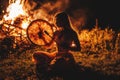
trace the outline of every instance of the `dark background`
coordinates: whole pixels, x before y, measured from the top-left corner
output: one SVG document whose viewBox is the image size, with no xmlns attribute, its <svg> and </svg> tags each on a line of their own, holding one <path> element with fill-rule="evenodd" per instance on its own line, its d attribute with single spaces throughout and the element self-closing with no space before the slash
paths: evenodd
<svg viewBox="0 0 120 80">
<path fill-rule="evenodd" d="M 95 24 L 95 18 L 98 18 L 99 22 L 99 25 L 104 28 L 105 27 L 109 25 L 111 27 L 115 29 L 120 29 L 119 26 L 120 28 L 120 5 L 119 0 L 71 0 L 71 9 L 74 9 L 72 10 L 79 8 L 87 8 L 90 12 L 88 15 L 92 16 L 90 17 L 88 23 L 90 26 Z"/>
</svg>

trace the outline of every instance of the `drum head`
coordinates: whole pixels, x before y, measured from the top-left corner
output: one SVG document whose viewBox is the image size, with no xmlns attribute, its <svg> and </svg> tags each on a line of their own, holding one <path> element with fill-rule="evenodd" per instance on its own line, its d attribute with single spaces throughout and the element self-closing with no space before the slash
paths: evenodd
<svg viewBox="0 0 120 80">
<path fill-rule="evenodd" d="M 35 20 L 31 22 L 27 29 L 27 34 L 28 38 L 32 43 L 40 46 L 44 46 L 51 42 L 52 38 L 51 38 L 53 35 L 53 31 L 52 27 L 50 23 L 44 20 L 40 19 L 36 20 Z"/>
</svg>

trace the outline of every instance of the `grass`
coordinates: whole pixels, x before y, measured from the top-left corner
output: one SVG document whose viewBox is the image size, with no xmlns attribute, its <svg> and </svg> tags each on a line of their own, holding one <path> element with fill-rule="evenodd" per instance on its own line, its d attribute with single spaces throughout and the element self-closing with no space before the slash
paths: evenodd
<svg viewBox="0 0 120 80">
<path fill-rule="evenodd" d="M 91 30 L 83 30 L 79 33 L 79 37 L 82 49 L 81 52 L 72 52 L 77 64 L 78 63 L 85 68 L 87 68 L 93 70 L 102 74 L 106 76 L 117 75 L 115 76 L 120 76 L 120 32 L 116 34 L 112 29 L 107 28 L 102 30 L 103 29 L 98 28 L 94 28 Z M 0 60 L 0 80 L 2 79 L 5 80 L 37 80 L 35 69 L 35 65 L 32 61 L 32 54 L 36 51 L 41 50 L 48 51 L 43 48 L 36 46 L 30 47 L 29 49 L 25 47 L 23 49 L 22 46 L 15 52 L 13 51 L 10 53 L 9 53 L 8 57 Z M 120 78 L 117 77 L 117 78 L 106 79 L 109 80 L 120 80 Z M 56 77 L 55 79 L 50 79 L 53 80 L 63 80 L 61 79 Z M 5 54 L 1 52 L 0 54 Z M 2 46 L 1 44 L 0 46 Z"/>
</svg>

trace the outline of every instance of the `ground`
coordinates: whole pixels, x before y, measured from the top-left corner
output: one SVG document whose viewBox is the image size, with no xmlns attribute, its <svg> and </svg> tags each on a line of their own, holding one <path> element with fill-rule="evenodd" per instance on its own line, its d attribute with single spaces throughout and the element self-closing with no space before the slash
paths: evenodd
<svg viewBox="0 0 120 80">
<path fill-rule="evenodd" d="M 103 53 L 104 54 L 89 54 L 78 52 L 72 52 L 76 61 L 80 66 L 81 64 L 81 68 L 85 69 L 81 72 L 86 75 L 87 78 L 87 75 L 91 75 L 92 73 L 93 75 L 91 76 L 97 75 L 96 73 L 98 73 L 102 80 L 102 77 L 103 77 L 104 80 L 120 80 L 120 78 L 117 76 L 120 76 L 120 54 L 111 54 L 111 55 Z M 21 53 L 20 56 L 17 56 L 17 55 L 13 53 L 14 54 L 9 55 L 9 57 L 0 61 L 0 80 L 30 80 L 37 80 L 38 78 L 36 77 L 35 66 L 34 62 L 32 62 L 32 54 L 40 48 L 35 48 L 33 49 L 27 50 Z M 50 79 L 53 80 L 63 80 L 59 78 L 54 78 L 56 79 Z M 107 78 L 104 77 L 106 76 Z M 109 76 L 110 78 L 107 77 Z M 81 77 L 83 77 L 82 75 Z M 94 73 L 96 74 L 94 74 L 93 73 Z M 104 76 L 102 76 L 101 75 L 102 75 Z M 111 76 L 113 77 L 110 77 Z"/>
</svg>

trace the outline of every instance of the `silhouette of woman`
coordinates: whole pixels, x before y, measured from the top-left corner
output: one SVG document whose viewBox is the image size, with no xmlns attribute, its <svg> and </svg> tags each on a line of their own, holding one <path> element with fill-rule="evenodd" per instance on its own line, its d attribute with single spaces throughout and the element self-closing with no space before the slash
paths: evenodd
<svg viewBox="0 0 120 80">
<path fill-rule="evenodd" d="M 36 68 L 37 76 L 40 77 L 44 77 L 44 79 L 46 75 L 47 77 L 48 69 L 48 65 L 52 65 L 53 67 L 51 68 L 57 70 L 62 71 L 69 70 L 69 68 L 75 64 L 75 61 L 73 56 L 70 51 L 80 51 L 81 49 L 77 34 L 75 31 L 74 32 L 72 28 L 71 28 L 68 16 L 65 12 L 63 12 L 56 15 L 56 25 L 58 28 L 58 30 L 54 32 L 53 40 L 47 45 L 49 46 L 54 42 L 56 42 L 57 47 L 57 51 L 52 53 L 42 52 L 43 51 L 35 52 L 33 55 L 33 57 L 36 62 Z M 38 74 L 41 73 L 43 74 Z"/>
</svg>

